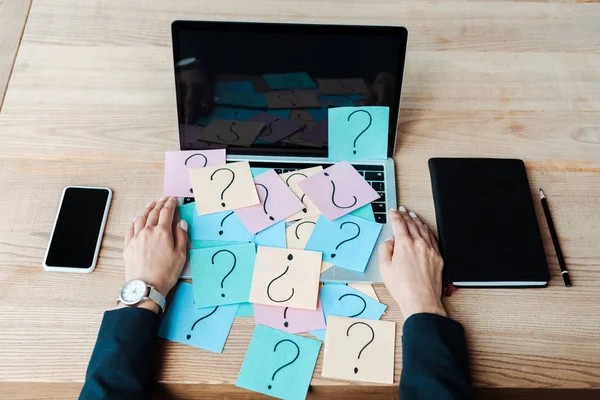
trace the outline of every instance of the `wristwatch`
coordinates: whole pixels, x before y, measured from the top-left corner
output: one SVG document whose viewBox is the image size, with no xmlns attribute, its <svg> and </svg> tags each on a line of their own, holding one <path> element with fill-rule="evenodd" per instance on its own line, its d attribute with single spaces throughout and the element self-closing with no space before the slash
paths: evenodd
<svg viewBox="0 0 600 400">
<path fill-rule="evenodd" d="M 164 310 L 166 301 L 164 296 L 153 287 L 142 280 L 136 279 L 127 282 L 119 289 L 117 303 L 122 303 L 128 306 L 135 306 L 145 300 L 150 300 L 154 302 L 159 306 L 161 311 Z"/>
</svg>

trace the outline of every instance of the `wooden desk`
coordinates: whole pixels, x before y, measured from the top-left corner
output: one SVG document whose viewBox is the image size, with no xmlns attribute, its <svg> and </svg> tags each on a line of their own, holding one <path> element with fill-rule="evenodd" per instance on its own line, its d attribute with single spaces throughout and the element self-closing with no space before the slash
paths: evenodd
<svg viewBox="0 0 600 400">
<path fill-rule="evenodd" d="M 431 225 L 436 222 L 426 161 L 433 156 L 478 156 L 523 158 L 526 162 L 533 191 L 542 186 L 548 196 L 574 285 L 568 290 L 563 285 L 546 225 L 538 206 L 538 214 L 552 275 L 549 288 L 536 290 L 460 290 L 444 302 L 451 316 L 464 323 L 468 337 L 474 385 L 483 388 L 600 388 L 600 90 L 600 4 L 460 1 L 353 2 L 348 0 L 302 1 L 231 0 L 107 1 L 34 0 L 0 118 L 0 283 L 0 398 L 74 396 L 80 388 L 103 311 L 113 306 L 116 290 L 122 282 L 122 234 L 131 217 L 162 190 L 163 152 L 178 148 L 169 23 L 176 18 L 326 22 L 406 25 L 410 31 L 396 158 L 399 202 L 420 212 Z M 62 188 L 70 184 L 110 186 L 115 194 L 97 270 L 88 276 L 43 272 L 41 264 Z M 159 380 L 176 392 L 207 390 L 236 397 L 243 394 L 233 387 L 254 326 L 252 318 L 237 319 L 222 356 L 172 343 L 160 343 Z M 316 394 L 342 397 L 396 393 L 396 387 L 367 386 L 363 389 L 321 378 L 321 358 L 312 381 Z M 384 319 L 397 321 L 399 336 L 403 317 L 383 286 L 376 286 L 377 294 L 389 307 Z M 401 340 L 397 341 L 396 383 L 401 372 Z"/>
</svg>

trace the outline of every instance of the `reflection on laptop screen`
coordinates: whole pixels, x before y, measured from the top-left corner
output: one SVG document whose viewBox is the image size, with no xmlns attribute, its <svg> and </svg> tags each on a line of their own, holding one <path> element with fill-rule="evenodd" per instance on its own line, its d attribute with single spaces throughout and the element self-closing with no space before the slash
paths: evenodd
<svg viewBox="0 0 600 400">
<path fill-rule="evenodd" d="M 407 38 L 406 29 L 399 27 L 338 26 L 283 24 L 176 21 L 172 26 L 180 142 L 183 149 L 227 148 L 229 153 L 246 154 L 327 156 L 327 110 L 331 107 L 369 105 L 390 106 L 389 152 L 391 156 L 394 143 Z"/>
</svg>

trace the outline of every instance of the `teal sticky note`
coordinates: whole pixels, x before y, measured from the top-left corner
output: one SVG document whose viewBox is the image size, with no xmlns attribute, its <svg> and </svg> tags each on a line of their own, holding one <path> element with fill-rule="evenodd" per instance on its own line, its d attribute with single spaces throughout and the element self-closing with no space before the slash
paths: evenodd
<svg viewBox="0 0 600 400">
<path fill-rule="evenodd" d="M 236 382 L 236 386 L 278 398 L 294 400 L 306 398 L 322 342 L 316 340 L 287 333 L 257 324 Z"/>
<path fill-rule="evenodd" d="M 166 311 L 158 332 L 158 336 L 165 339 L 200 348 L 217 353 L 221 353 L 232 326 L 238 308 L 238 304 L 232 305 L 219 306 L 197 309 L 194 303 L 192 285 L 181 281 Z"/>
<path fill-rule="evenodd" d="M 254 240 L 257 247 L 261 246 L 282 248 L 286 248 L 286 225 L 285 221 L 281 221 L 261 231 L 256 234 Z"/>
<path fill-rule="evenodd" d="M 263 77 L 273 90 L 305 89 L 314 89 L 318 87 L 306 72 L 296 72 L 294 73 L 282 73 L 264 74 Z"/>
<path fill-rule="evenodd" d="M 238 311 L 237 309 L 236 317 L 249 317 L 254 316 L 254 311 L 253 304 L 248 302 L 244 303 L 239 304 Z"/>
<path fill-rule="evenodd" d="M 202 125 L 208 125 L 214 119 L 220 119 L 240 121 L 245 121 L 249 120 L 260 113 L 260 111 L 245 108 L 237 107 L 219 106 L 215 106 L 212 113 L 209 117 L 200 117 L 197 122 L 197 124 Z"/>
<path fill-rule="evenodd" d="M 366 319 L 379 320 L 385 311 L 387 306 L 360 292 L 344 284 L 328 283 L 323 286 L 320 292 L 320 298 L 325 319 L 331 315 L 352 318 L 361 318 Z"/>
<path fill-rule="evenodd" d="M 366 107 L 346 107 L 330 108 L 328 112 L 328 158 L 334 161 L 376 159 L 387 159 L 389 124 L 389 107 L 374 106 Z"/>
<path fill-rule="evenodd" d="M 291 109 L 277 109 L 275 110 L 270 110 L 266 111 L 266 113 L 282 119 L 290 119 Z"/>
<path fill-rule="evenodd" d="M 191 240 L 196 241 L 211 241 L 246 242 L 254 240 L 252 235 L 233 211 L 225 211 L 218 213 L 204 215 L 200 216 L 196 214 L 194 218 L 194 223 L 192 229 L 188 230 Z"/>
<path fill-rule="evenodd" d="M 262 93 L 242 93 L 227 91 L 218 96 L 215 97 L 215 104 L 246 107 L 257 108 L 266 108 L 267 106 L 265 95 Z"/>
<path fill-rule="evenodd" d="M 319 330 L 309 331 L 310 334 L 316 337 L 320 340 L 324 342 L 326 337 L 326 329 L 323 329 Z"/>
<path fill-rule="evenodd" d="M 320 122 L 327 118 L 328 112 L 328 108 L 326 107 L 321 107 L 323 108 L 315 109 L 309 109 L 308 112 L 311 116 L 316 122 Z"/>
<path fill-rule="evenodd" d="M 233 245 L 214 247 L 190 251 L 190 261 L 195 303 L 198 308 L 220 305 L 248 302 L 254 269 L 255 255 L 255 247 L 253 242 Z"/>
<path fill-rule="evenodd" d="M 318 220 L 305 247 L 306 250 L 319 251 L 323 253 L 323 261 L 333 264 L 340 267 L 359 272 L 364 272 L 372 253 L 382 228 L 381 224 L 347 214 L 330 222 L 325 216 L 321 215 Z"/>
<path fill-rule="evenodd" d="M 229 245 L 234 244 L 239 244 L 244 242 L 234 241 L 229 241 L 207 240 L 192 240 L 191 243 L 191 249 L 198 249 Z"/>
<path fill-rule="evenodd" d="M 217 82 L 214 87 L 214 96 L 220 96 L 227 92 L 251 93 L 255 93 L 255 89 L 251 81 L 230 81 L 226 82 Z"/>
<path fill-rule="evenodd" d="M 270 170 L 271 168 L 256 167 L 252 167 L 251 170 L 252 177 L 255 178 L 260 175 Z"/>
<path fill-rule="evenodd" d="M 188 225 L 188 232 L 191 232 L 192 230 L 194 218 L 196 216 L 197 212 L 195 203 L 190 203 L 178 206 L 179 215 L 181 219 L 186 221 Z"/>
<path fill-rule="evenodd" d="M 319 97 L 319 102 L 321 105 L 334 106 L 339 106 L 337 107 L 346 106 L 355 106 L 354 100 L 359 100 L 361 97 L 361 95 L 327 95 L 321 94 Z"/>
<path fill-rule="evenodd" d="M 371 204 L 369 203 L 349 213 L 351 215 L 368 220 L 368 221 L 375 222 L 375 218 L 373 210 Z"/>
</svg>

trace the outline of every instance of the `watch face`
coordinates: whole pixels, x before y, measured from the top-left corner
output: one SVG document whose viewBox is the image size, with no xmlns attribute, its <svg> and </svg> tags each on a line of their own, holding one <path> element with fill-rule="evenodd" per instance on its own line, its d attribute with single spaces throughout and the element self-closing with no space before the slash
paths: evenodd
<svg viewBox="0 0 600 400">
<path fill-rule="evenodd" d="M 134 304 L 140 302 L 143 298 L 147 291 L 147 287 L 144 281 L 140 280 L 131 280 L 125 284 L 122 288 L 121 293 L 121 300 L 126 304 Z"/>
</svg>

